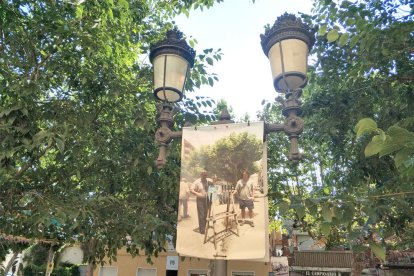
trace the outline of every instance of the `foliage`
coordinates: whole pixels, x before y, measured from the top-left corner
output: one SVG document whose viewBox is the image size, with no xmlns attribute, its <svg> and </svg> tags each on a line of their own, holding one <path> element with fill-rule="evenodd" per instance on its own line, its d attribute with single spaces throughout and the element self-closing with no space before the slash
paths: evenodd
<svg viewBox="0 0 414 276">
<path fill-rule="evenodd" d="M 55 267 L 52 272 L 50 276 L 80 276 L 80 271 L 78 266 L 74 265 L 73 266 L 67 267 Z M 44 274 L 46 270 L 46 265 L 28 265 L 30 266 L 25 266 L 23 269 L 23 275 L 27 276 L 31 276 L 44 275 Z"/>
<path fill-rule="evenodd" d="M 316 238 L 326 237 L 328 246 L 340 244 L 357 252 L 369 248 L 378 256 L 383 259 L 386 246 L 405 250 L 414 246 L 412 233 L 414 197 L 410 193 L 414 187 L 413 181 L 407 179 L 399 164 L 397 171 L 395 154 L 401 150 L 408 155 L 403 157 L 405 166 L 410 164 L 409 147 L 413 125 L 406 121 L 414 115 L 413 51 L 413 5 L 408 1 L 315 1 L 313 15 L 303 18 L 317 29 L 318 37 L 313 53 L 317 63 L 310 69 L 309 83 L 304 92 L 304 115 L 306 126 L 300 141 L 304 156 L 303 161 L 297 166 L 286 165 L 283 155 L 271 154 L 285 151 L 286 139 L 273 135 L 269 140 L 269 167 L 274 169 L 269 171 L 269 178 L 275 215 L 295 219 L 302 228 Z M 376 155 L 366 158 L 363 153 L 370 138 L 365 135 L 356 140 L 353 127 L 360 120 L 367 117 L 374 118 L 380 128 L 389 130 L 382 132 L 375 126 L 378 137 L 388 142 L 402 138 L 400 146 L 393 148 L 393 159 L 388 155 L 380 157 Z M 262 116 L 273 119 L 278 111 L 267 105 Z M 387 150 L 376 145 L 376 150 L 385 154 Z M 369 151 L 374 144 L 369 145 Z"/>
<path fill-rule="evenodd" d="M 50 245 L 40 244 L 42 243 L 37 243 L 31 247 L 27 250 L 24 256 L 23 261 L 29 265 L 33 265 L 38 266 L 45 265 L 47 262 L 49 251 Z"/>
<path fill-rule="evenodd" d="M 261 159 L 263 153 L 261 140 L 257 139 L 254 135 L 247 132 L 243 132 L 238 134 L 232 133 L 228 136 L 217 140 L 214 144 L 204 147 L 197 151 L 193 152 L 190 158 L 189 167 L 195 167 L 200 166 L 206 170 L 212 175 L 216 175 L 220 178 L 230 183 L 235 184 L 241 177 L 242 172 L 245 168 L 252 174 L 258 171 L 258 168 L 255 162 Z"/>
<path fill-rule="evenodd" d="M 273 220 L 269 222 L 269 232 L 271 232 L 273 230 L 277 231 L 281 231 L 283 224 L 281 220 Z"/>
<path fill-rule="evenodd" d="M 24 236 L 35 239 L 46 239 L 59 243 L 80 242 L 86 249 L 85 262 L 102 262 L 106 256 L 116 257 L 117 249 L 127 244 L 127 235 L 131 240 L 129 251 L 136 255 L 141 248 L 148 257 L 164 249 L 166 235 L 173 232 L 176 199 L 179 170 L 179 157 L 176 143 L 172 145 L 168 164 L 165 171 L 155 171 L 154 161 L 157 154 L 153 139 L 156 126 L 155 122 L 156 112 L 151 91 L 151 67 L 148 63 L 147 56 L 150 45 L 161 38 L 173 24 L 169 22 L 176 14 L 186 13 L 193 8 L 208 7 L 219 1 L 208 0 L 180 1 L 106 0 L 100 1 L 0 1 L 0 235 Z M 204 84 L 213 85 L 216 78 L 206 70 L 221 57 L 219 52 L 209 49 L 198 56 L 188 89 Z M 179 128 L 186 116 L 208 120 L 198 107 L 212 102 L 203 98 L 204 104 L 186 98 L 180 106 L 185 112 L 177 120 Z"/>
<path fill-rule="evenodd" d="M 228 109 L 227 110 L 231 118 L 234 118 L 234 111 L 232 106 L 229 106 L 228 102 L 224 99 L 220 99 L 216 104 L 216 106 L 214 110 L 214 114 L 217 121 L 218 119 L 219 121 L 221 113 L 224 109 Z"/>
<path fill-rule="evenodd" d="M 390 126 L 385 133 L 382 129 L 378 128 L 376 122 L 369 118 L 365 118 L 360 120 L 356 126 L 357 137 L 361 137 L 365 134 L 370 134 L 375 133 L 371 140 L 367 145 L 364 152 L 366 157 L 369 157 L 377 154 L 381 157 L 388 155 L 392 155 L 396 167 L 399 171 L 402 177 L 407 179 L 409 181 L 414 179 L 414 132 L 411 132 L 397 125 Z"/>
<path fill-rule="evenodd" d="M 29 244 L 26 242 L 17 242 L 10 238 L 2 237 L 0 237 L 0 261 L 1 263 L 5 261 L 6 255 L 12 252 L 21 252 L 25 249 L 29 247 Z"/>
</svg>

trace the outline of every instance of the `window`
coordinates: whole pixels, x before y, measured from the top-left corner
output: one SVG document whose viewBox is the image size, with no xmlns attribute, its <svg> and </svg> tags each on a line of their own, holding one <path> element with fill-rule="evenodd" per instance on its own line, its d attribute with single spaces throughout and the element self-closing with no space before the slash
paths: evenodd
<svg viewBox="0 0 414 276">
<path fill-rule="evenodd" d="M 207 274 L 208 272 L 204 270 L 190 270 L 188 276 L 207 276 Z"/>
<path fill-rule="evenodd" d="M 100 267 L 99 272 L 99 276 L 117 276 L 118 274 L 118 268 L 116 267 L 102 266 L 104 267 Z"/>
<path fill-rule="evenodd" d="M 232 276 L 254 276 L 254 272 L 232 272 Z"/>
<path fill-rule="evenodd" d="M 156 271 L 156 269 L 152 269 L 138 268 L 137 272 L 137 276 L 157 276 Z"/>
</svg>

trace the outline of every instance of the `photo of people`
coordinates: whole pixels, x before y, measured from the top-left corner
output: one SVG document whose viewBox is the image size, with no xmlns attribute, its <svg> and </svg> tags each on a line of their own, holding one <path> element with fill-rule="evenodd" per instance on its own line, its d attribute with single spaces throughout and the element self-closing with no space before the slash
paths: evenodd
<svg viewBox="0 0 414 276">
<path fill-rule="evenodd" d="M 187 127 L 183 129 L 181 172 L 177 229 L 177 237 L 176 250 L 180 255 L 211 259 L 219 258 L 228 259 L 262 260 L 267 258 L 267 224 L 268 220 L 267 207 L 266 151 L 263 141 L 264 126 L 262 122 L 252 123 L 231 124 L 200 127 Z"/>
</svg>

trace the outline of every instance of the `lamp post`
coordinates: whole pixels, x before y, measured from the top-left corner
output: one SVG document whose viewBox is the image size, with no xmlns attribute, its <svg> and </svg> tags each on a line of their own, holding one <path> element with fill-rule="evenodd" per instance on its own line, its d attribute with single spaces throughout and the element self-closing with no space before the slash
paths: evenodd
<svg viewBox="0 0 414 276">
<path fill-rule="evenodd" d="M 181 137 L 181 132 L 171 130 L 173 123 L 174 108 L 173 104 L 182 100 L 185 83 L 189 70 L 194 64 L 195 52 L 186 42 L 183 38 L 183 34 L 176 29 L 167 32 L 167 38 L 157 43 L 151 47 L 150 60 L 153 65 L 153 69 L 154 97 L 162 103 L 158 107 L 159 114 L 158 121 L 160 127 L 155 134 L 155 138 L 158 143 L 159 149 L 159 155 L 156 161 L 157 168 L 165 167 L 166 162 L 167 148 L 172 139 Z"/>
<path fill-rule="evenodd" d="M 300 98 L 302 92 L 302 88 L 306 86 L 307 82 L 307 61 L 309 52 L 315 41 L 313 31 L 299 18 L 291 14 L 285 13 L 277 19 L 272 27 L 265 30 L 265 33 L 260 36 L 262 48 L 266 56 L 269 58 L 275 91 L 285 93 L 285 99 L 280 100 L 283 107 L 282 114 L 287 118 L 283 124 L 266 124 L 266 133 L 277 131 L 284 131 L 289 138 L 291 143 L 289 155 L 289 160 L 294 161 L 300 160 L 301 156 L 298 149 L 298 136 L 303 132 L 303 120 L 299 117 L 302 112 Z"/>
<path fill-rule="evenodd" d="M 261 44 L 265 55 L 269 58 L 275 91 L 285 93 L 285 99 L 280 100 L 283 107 L 282 113 L 286 118 L 284 123 L 275 123 L 265 124 L 265 130 L 266 134 L 277 131 L 284 131 L 289 138 L 291 143 L 289 155 L 289 160 L 297 161 L 301 158 L 298 148 L 297 140 L 303 129 L 303 120 L 299 117 L 302 112 L 300 99 L 302 89 L 307 83 L 307 60 L 309 52 L 314 43 L 314 34 L 306 24 L 293 15 L 285 13 L 277 19 L 272 27 L 266 30 L 261 36 Z M 167 38 L 151 48 L 150 59 L 154 66 L 154 97 L 163 103 L 159 107 L 160 114 L 158 120 L 160 127 L 157 131 L 155 137 L 160 150 L 156 165 L 160 168 L 166 164 L 166 155 L 167 147 L 171 140 L 182 136 L 182 132 L 170 130 L 173 124 L 173 103 L 180 101 L 183 96 L 184 85 L 189 68 L 193 66 L 195 54 L 194 50 L 182 39 L 182 33 L 174 30 L 167 33 Z M 227 260 L 214 260 L 214 276 L 225 276 L 227 272 Z M 220 121 L 214 124 L 231 123 L 230 117 L 223 113 Z"/>
</svg>

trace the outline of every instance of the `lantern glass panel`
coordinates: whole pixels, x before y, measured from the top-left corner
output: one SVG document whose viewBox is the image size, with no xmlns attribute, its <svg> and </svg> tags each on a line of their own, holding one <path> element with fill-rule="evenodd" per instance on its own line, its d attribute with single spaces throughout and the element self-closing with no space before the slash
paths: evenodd
<svg viewBox="0 0 414 276">
<path fill-rule="evenodd" d="M 176 102 L 181 100 L 187 73 L 189 64 L 185 59 L 177 55 L 168 54 L 166 55 L 162 55 L 155 57 L 153 61 L 154 71 L 154 86 L 155 96 L 160 100 L 168 102 Z"/>
<path fill-rule="evenodd" d="M 274 82 L 275 89 L 278 91 L 295 90 L 299 88 L 303 88 L 306 84 L 307 63 L 308 53 L 308 46 L 304 41 L 296 39 L 287 39 L 279 42 L 272 46 L 268 54 L 271 65 L 272 75 Z M 282 60 L 281 54 L 283 54 L 283 58 Z M 284 70 L 282 69 L 284 64 Z"/>
</svg>

